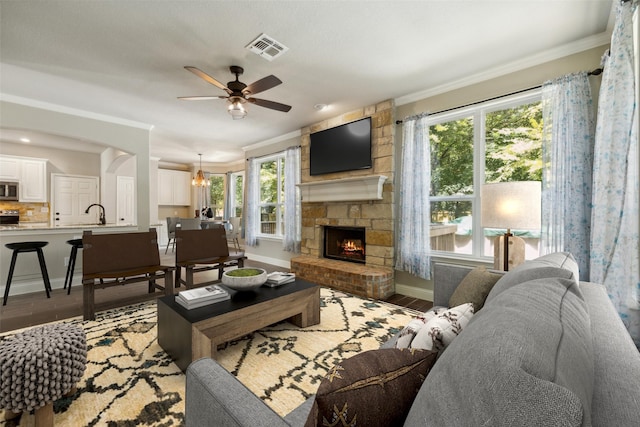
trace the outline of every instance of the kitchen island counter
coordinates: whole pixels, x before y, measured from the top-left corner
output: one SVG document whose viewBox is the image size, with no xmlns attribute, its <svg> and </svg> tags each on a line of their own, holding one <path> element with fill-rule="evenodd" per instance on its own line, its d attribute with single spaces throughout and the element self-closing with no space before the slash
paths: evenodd
<svg viewBox="0 0 640 427">
<path fill-rule="evenodd" d="M 0 237 L 16 235 L 23 236 L 68 233 L 81 233 L 85 230 L 91 230 L 96 233 L 105 232 L 127 232 L 138 231 L 138 226 L 129 224 L 125 225 L 114 224 L 116 223 L 103 225 L 97 224 L 77 224 L 52 226 L 48 223 L 23 223 L 14 225 L 4 225 L 0 226 Z"/>
<path fill-rule="evenodd" d="M 3 293 L 12 254 L 11 250 L 5 248 L 4 244 L 26 241 L 47 241 L 48 245 L 43 248 L 44 255 L 51 284 L 53 289 L 63 288 L 66 270 L 71 250 L 68 240 L 82 238 L 83 231 L 90 230 L 95 234 L 137 232 L 140 228 L 136 225 L 124 225 L 108 224 L 104 225 L 92 224 L 83 224 L 53 227 L 48 223 L 23 223 L 18 225 L 6 225 L 0 226 L 0 271 L 2 275 L 0 279 L 0 293 Z M 42 280 L 36 253 L 20 255 L 17 260 L 8 303 L 11 304 L 11 295 L 33 292 L 43 292 Z M 77 259 L 73 283 L 73 288 L 81 287 L 82 267 L 82 249 L 77 252 Z M 157 228 L 153 224 L 148 228 Z"/>
</svg>

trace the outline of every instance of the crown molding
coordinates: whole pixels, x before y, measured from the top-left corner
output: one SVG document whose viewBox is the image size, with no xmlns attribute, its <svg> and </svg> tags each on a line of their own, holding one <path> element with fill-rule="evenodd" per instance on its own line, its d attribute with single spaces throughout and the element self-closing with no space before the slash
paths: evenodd
<svg viewBox="0 0 640 427">
<path fill-rule="evenodd" d="M 110 123 L 132 127 L 151 131 L 154 127 L 154 125 L 144 123 L 121 118 L 72 108 L 60 105 L 18 96 L 2 93 L 0 93 L 0 101 L 2 101 L 46 110 L 87 118 Z"/>
<path fill-rule="evenodd" d="M 394 99 L 396 107 L 418 101 L 434 96 L 485 81 L 511 73 L 536 66 L 593 48 L 605 45 L 610 43 L 611 33 L 607 31 L 539 53 L 520 60 L 511 62 L 507 64 L 489 69 L 480 73 L 415 93 L 402 96 Z"/>
<path fill-rule="evenodd" d="M 246 146 L 243 146 L 242 149 L 245 152 L 256 149 L 268 146 L 285 140 L 301 136 L 301 130 L 298 130 L 282 135 L 260 142 Z"/>
</svg>

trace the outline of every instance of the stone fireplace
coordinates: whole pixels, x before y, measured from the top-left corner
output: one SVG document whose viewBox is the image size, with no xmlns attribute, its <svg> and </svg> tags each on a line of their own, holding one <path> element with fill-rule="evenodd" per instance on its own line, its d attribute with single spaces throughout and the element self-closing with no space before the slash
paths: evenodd
<svg viewBox="0 0 640 427">
<path fill-rule="evenodd" d="M 301 180 L 302 200 L 302 234 L 301 255 L 291 260 L 291 269 L 300 277 L 318 284 L 366 297 L 384 299 L 394 294 L 394 220 L 393 216 L 394 148 L 394 134 L 395 130 L 392 101 L 385 101 L 303 129 L 301 138 L 302 154 Z M 311 133 L 360 119 L 369 115 L 372 119 L 372 146 L 373 168 L 315 176 L 309 175 L 309 137 Z M 340 259 L 329 259 L 324 257 L 325 227 L 358 228 L 364 229 L 364 240 L 366 244 L 364 259 L 356 263 Z"/>
<path fill-rule="evenodd" d="M 346 227 L 324 226 L 324 246 L 323 256 L 326 258 L 358 263 L 365 263 L 366 234 L 364 227 Z"/>
</svg>

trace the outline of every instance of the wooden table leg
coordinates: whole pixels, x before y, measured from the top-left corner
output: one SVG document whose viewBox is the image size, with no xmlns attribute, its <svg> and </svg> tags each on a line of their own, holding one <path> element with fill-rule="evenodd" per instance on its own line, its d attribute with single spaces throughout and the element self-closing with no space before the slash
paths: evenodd
<svg viewBox="0 0 640 427">
<path fill-rule="evenodd" d="M 83 283 L 83 320 L 95 320 L 94 294 L 93 280 L 91 283 Z"/>
</svg>

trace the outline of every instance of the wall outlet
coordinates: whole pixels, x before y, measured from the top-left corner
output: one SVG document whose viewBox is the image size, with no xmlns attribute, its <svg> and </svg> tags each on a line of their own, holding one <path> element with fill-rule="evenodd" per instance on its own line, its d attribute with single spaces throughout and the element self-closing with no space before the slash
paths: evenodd
<svg viewBox="0 0 640 427">
<path fill-rule="evenodd" d="M 33 216 L 33 210 L 27 210 L 26 213 L 28 217 Z"/>
</svg>

